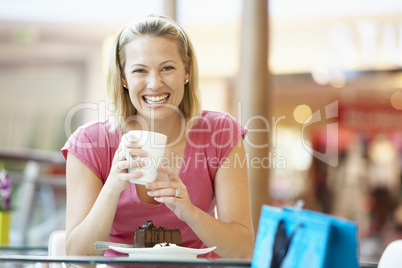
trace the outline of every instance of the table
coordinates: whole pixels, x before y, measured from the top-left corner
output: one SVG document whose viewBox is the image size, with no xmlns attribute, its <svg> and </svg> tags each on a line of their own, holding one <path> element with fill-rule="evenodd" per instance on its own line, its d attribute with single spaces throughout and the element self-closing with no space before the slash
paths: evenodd
<svg viewBox="0 0 402 268">
<path fill-rule="evenodd" d="M 152 259 L 154 260 L 146 259 L 134 259 L 126 257 L 109 257 L 85 256 L 75 257 L 73 256 L 61 257 L 39 256 L 27 255 L 4 255 L 0 257 L 0 262 L 9 264 L 9 267 L 25 267 L 21 265 L 44 263 L 69 263 L 79 267 L 86 264 L 104 264 L 113 267 L 113 265 L 130 266 L 130 267 L 147 266 L 184 267 L 250 267 L 251 263 L 251 260 L 243 259 L 218 259 L 214 260 L 202 259 Z"/>
<path fill-rule="evenodd" d="M 67 264 L 67 267 L 85 267 L 88 265 L 93 265 L 92 267 L 98 265 L 102 265 L 102 267 L 112 267 L 116 266 L 123 267 L 144 267 L 148 266 L 169 267 L 251 267 L 251 260 L 247 259 L 224 259 L 226 258 L 212 260 L 204 259 L 152 259 L 154 260 L 146 259 L 134 259 L 126 257 L 114 257 L 84 256 L 76 257 L 72 256 L 62 257 L 38 256 L 30 255 L 0 255 L 0 263 L 6 267 L 14 268 L 19 267 L 47 267 L 51 263 L 63 263 Z M 363 263 L 359 265 L 362 268 L 376 268 L 378 264 L 372 263 Z"/>
</svg>

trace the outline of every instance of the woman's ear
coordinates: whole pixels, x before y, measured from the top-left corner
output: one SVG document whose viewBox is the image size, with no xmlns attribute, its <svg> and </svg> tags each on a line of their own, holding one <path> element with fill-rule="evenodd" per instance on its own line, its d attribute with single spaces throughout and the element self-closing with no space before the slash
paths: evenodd
<svg viewBox="0 0 402 268">
<path fill-rule="evenodd" d="M 185 69 L 185 78 L 184 76 L 185 80 L 190 80 L 190 74 L 189 70 L 190 70 L 189 66 L 186 66 Z"/>
<path fill-rule="evenodd" d="M 122 84 L 124 88 L 128 89 L 128 85 L 126 79 L 124 78 L 122 78 Z"/>
</svg>

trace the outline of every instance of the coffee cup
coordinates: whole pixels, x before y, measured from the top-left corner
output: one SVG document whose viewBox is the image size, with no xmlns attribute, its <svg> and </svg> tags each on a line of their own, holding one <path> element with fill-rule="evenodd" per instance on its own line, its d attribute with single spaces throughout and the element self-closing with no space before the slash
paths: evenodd
<svg viewBox="0 0 402 268">
<path fill-rule="evenodd" d="M 128 171 L 129 173 L 142 172 L 144 175 L 140 178 L 134 180 L 130 180 L 130 182 L 144 185 L 151 182 L 155 181 L 158 174 L 157 168 L 160 164 L 162 162 L 166 145 L 167 137 L 166 135 L 160 133 L 142 130 L 134 130 L 127 133 L 123 135 L 122 140 L 122 148 L 127 160 L 132 161 L 142 161 L 144 164 L 144 166 L 136 168 L 129 168 Z M 130 142 L 137 142 L 142 149 L 148 153 L 145 157 L 135 156 L 130 155 L 127 149 L 127 144 Z"/>
</svg>

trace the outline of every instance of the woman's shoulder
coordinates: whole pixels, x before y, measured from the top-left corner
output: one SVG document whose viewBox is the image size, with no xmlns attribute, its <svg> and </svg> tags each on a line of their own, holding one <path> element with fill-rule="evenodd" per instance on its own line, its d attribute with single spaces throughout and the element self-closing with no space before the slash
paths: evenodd
<svg viewBox="0 0 402 268">
<path fill-rule="evenodd" d="M 85 133 L 85 134 L 90 136 L 109 133 L 107 134 L 113 134 L 118 134 L 119 130 L 118 129 L 114 130 L 111 131 L 111 127 L 108 121 L 106 120 L 102 120 L 104 121 L 92 121 L 84 124 L 77 128 L 78 129 L 74 132 L 77 133 Z"/>
<path fill-rule="evenodd" d="M 98 147 L 103 144 L 105 147 L 107 142 L 113 141 L 119 138 L 120 133 L 119 129 L 110 131 L 110 126 L 107 120 L 103 121 L 94 121 L 86 123 L 77 128 L 69 137 L 67 143 L 71 143 L 73 145 L 80 145 L 86 148 Z"/>
<path fill-rule="evenodd" d="M 109 124 L 107 120 L 102 120 L 104 121 L 91 121 L 84 124 L 78 127 L 77 130 L 86 131 L 92 131 L 96 129 L 96 130 L 101 129 L 109 129 Z"/>
<path fill-rule="evenodd" d="M 212 119 L 224 117 L 228 115 L 228 113 L 218 111 L 206 110 L 202 110 L 201 113 L 201 118 L 205 118 Z"/>
<path fill-rule="evenodd" d="M 118 137 L 119 130 L 110 132 L 110 127 L 107 121 L 98 121 L 94 122 L 89 122 L 78 127 L 70 136 L 61 151 L 66 160 L 68 152 L 72 153 L 74 155 L 90 168 L 97 176 L 103 180 L 106 178 L 109 171 L 108 169 L 119 141 L 119 135 Z"/>
<path fill-rule="evenodd" d="M 203 110 L 198 118 L 196 123 L 192 127 L 188 137 L 192 142 L 197 140 L 200 141 L 206 141 L 210 142 L 212 140 L 216 141 L 219 139 L 219 143 L 225 143 L 229 139 L 234 139 L 238 140 L 239 136 L 244 136 L 247 130 L 232 116 L 228 113 L 213 111 Z"/>
<path fill-rule="evenodd" d="M 224 112 L 215 111 L 207 110 L 202 110 L 201 113 L 200 117 L 198 118 L 197 123 L 195 126 L 197 128 L 213 127 L 213 128 L 217 127 L 219 128 L 224 126 L 227 125 L 233 126 L 234 125 L 240 125 L 240 124 L 237 119 L 232 116 L 231 114 Z"/>
</svg>

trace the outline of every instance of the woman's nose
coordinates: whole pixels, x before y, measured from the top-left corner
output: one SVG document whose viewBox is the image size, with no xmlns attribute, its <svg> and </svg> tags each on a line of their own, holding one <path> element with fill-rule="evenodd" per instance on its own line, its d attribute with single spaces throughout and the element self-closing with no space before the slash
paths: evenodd
<svg viewBox="0 0 402 268">
<path fill-rule="evenodd" d="M 157 89 L 161 87 L 162 87 L 163 83 L 162 78 L 158 73 L 150 73 L 150 75 L 148 77 L 148 88 L 151 89 Z"/>
</svg>

